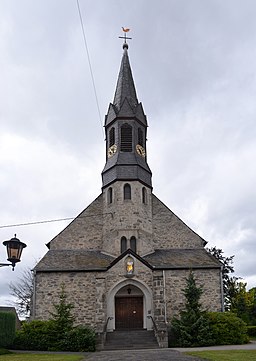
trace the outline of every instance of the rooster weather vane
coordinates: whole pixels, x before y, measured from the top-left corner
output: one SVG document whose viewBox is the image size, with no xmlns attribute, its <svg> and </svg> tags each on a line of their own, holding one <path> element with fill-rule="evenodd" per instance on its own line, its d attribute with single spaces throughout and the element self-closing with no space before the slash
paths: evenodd
<svg viewBox="0 0 256 361">
<path fill-rule="evenodd" d="M 125 36 L 119 36 L 119 38 L 124 39 L 124 44 L 127 44 L 127 41 L 125 41 L 129 39 L 130 40 L 133 38 L 127 37 L 127 34 L 130 30 L 131 29 L 127 28 L 122 27 L 122 28 L 124 35 Z"/>
</svg>

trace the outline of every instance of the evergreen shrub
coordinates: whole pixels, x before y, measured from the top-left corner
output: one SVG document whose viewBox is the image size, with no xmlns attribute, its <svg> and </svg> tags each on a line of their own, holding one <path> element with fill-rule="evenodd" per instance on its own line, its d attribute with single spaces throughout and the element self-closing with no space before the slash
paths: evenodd
<svg viewBox="0 0 256 361">
<path fill-rule="evenodd" d="M 248 343 L 249 339 L 247 333 L 247 326 L 245 322 L 239 318 L 234 314 L 230 312 L 208 312 L 207 315 L 212 333 L 215 345 L 220 345 L 241 344 Z"/>
<path fill-rule="evenodd" d="M 248 335 L 251 336 L 256 337 L 256 326 L 247 326 Z"/>
<path fill-rule="evenodd" d="M 80 352 L 95 351 L 95 332 L 91 329 L 89 327 L 83 326 L 77 326 L 70 331 L 66 333 L 64 337 L 61 341 L 59 345 L 62 350 L 69 351 L 78 351 Z"/>
<path fill-rule="evenodd" d="M 185 289 L 182 290 L 186 298 L 185 307 L 180 313 L 179 317 L 174 317 L 171 323 L 168 335 L 169 335 L 169 346 L 189 347 L 200 346 L 205 346 L 212 345 L 213 343 L 212 335 L 208 318 L 205 311 L 203 311 L 200 302 L 200 298 L 203 292 L 202 286 L 197 286 L 195 278 L 192 272 L 190 272 L 189 277 L 186 279 L 187 283 Z"/>
<path fill-rule="evenodd" d="M 23 324 L 21 330 L 17 331 L 12 347 L 14 349 L 46 351 L 94 351 L 95 349 L 95 333 L 88 327 L 74 327 L 57 337 L 56 332 L 56 326 L 52 320 L 46 321 L 35 320 L 35 321 L 28 322 Z"/>
<path fill-rule="evenodd" d="M 13 343 L 12 347 L 15 349 L 32 350 L 38 350 L 42 351 L 47 350 L 53 345 L 54 341 L 52 335 L 52 321 L 45 321 L 35 320 L 30 322 L 26 322 L 22 324 L 22 328 L 16 332 L 16 336 Z"/>
<path fill-rule="evenodd" d="M 16 317 L 14 313 L 8 312 L 0 312 L 0 347 L 7 348 L 11 346 L 15 337 Z"/>
<path fill-rule="evenodd" d="M 60 294 L 59 295 L 59 303 L 53 304 L 54 308 L 54 312 L 50 312 L 52 318 L 48 321 L 43 321 L 37 320 L 23 324 L 22 329 L 18 331 L 14 341 L 13 348 L 19 349 L 53 351 L 95 351 L 95 332 L 88 327 L 82 326 L 73 327 L 74 319 L 72 314 L 73 304 L 68 302 L 64 285 L 62 285 Z"/>
<path fill-rule="evenodd" d="M 11 354 L 12 352 L 8 350 L 0 348 L 0 355 L 2 355 Z"/>
</svg>

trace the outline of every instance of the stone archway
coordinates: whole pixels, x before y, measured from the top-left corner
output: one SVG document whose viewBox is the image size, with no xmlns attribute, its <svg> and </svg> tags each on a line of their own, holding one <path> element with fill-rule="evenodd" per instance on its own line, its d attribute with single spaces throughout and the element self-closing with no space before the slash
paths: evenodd
<svg viewBox="0 0 256 361">
<path fill-rule="evenodd" d="M 129 284 L 129 285 L 123 287 L 116 293 L 115 298 L 115 329 L 143 329 L 143 323 L 144 317 L 143 313 L 144 305 L 144 296 L 142 291 L 137 287 L 133 285 Z"/>
<path fill-rule="evenodd" d="M 151 319 L 146 316 L 152 315 L 152 295 L 151 291 L 146 284 L 140 281 L 133 279 L 127 279 L 114 285 L 109 291 L 107 297 L 107 316 L 109 319 L 107 331 L 112 331 L 116 329 L 116 299 L 121 297 L 125 295 L 129 288 L 135 292 L 134 297 L 139 297 L 143 300 L 142 319 L 141 324 L 143 329 L 152 330 L 152 323 Z M 135 311 L 137 312 L 137 308 Z M 133 312 L 134 310 L 130 310 Z"/>
</svg>

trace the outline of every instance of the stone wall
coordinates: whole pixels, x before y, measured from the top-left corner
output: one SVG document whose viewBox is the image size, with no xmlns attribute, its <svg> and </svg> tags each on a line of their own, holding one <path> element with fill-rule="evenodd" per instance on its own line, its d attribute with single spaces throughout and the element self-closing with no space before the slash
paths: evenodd
<svg viewBox="0 0 256 361">
<path fill-rule="evenodd" d="M 64 285 L 67 296 L 67 302 L 70 302 L 74 304 L 74 308 L 73 312 L 76 319 L 76 324 L 90 325 L 95 327 L 96 321 L 96 316 L 100 314 L 100 304 L 101 300 L 99 296 L 99 283 L 102 283 L 96 278 L 101 275 L 96 272 L 77 272 L 63 273 L 59 272 L 43 273 L 36 273 L 35 307 L 33 317 L 34 319 L 48 320 L 50 317 L 50 312 L 54 311 L 53 303 L 58 304 L 60 300 L 59 297 L 61 290 L 62 284 Z"/>
<path fill-rule="evenodd" d="M 218 269 L 207 269 L 201 270 L 193 270 L 194 275 L 198 286 L 203 286 L 203 293 L 201 298 L 201 302 L 203 309 L 210 311 L 221 311 L 222 309 L 221 285 L 220 270 Z M 167 318 L 168 322 L 184 308 L 185 301 L 185 297 L 182 291 L 186 286 L 186 278 L 188 278 L 190 270 L 169 270 L 165 272 L 165 278 L 166 290 L 165 294 L 166 302 L 167 314 Z"/>
<path fill-rule="evenodd" d="M 204 240 L 192 230 L 180 219 L 166 206 L 154 195 L 152 195 L 153 224 L 153 230 L 154 248 L 157 249 L 184 248 L 196 248 L 204 246 Z"/>
<path fill-rule="evenodd" d="M 100 250 L 102 245 L 103 206 L 103 198 L 102 194 L 98 197 L 83 211 L 61 232 L 50 242 L 50 249 L 79 249 L 96 250 Z"/>
<path fill-rule="evenodd" d="M 103 251 L 112 255 L 118 256 L 120 253 L 120 241 L 122 236 L 126 237 L 128 241 L 128 249 L 129 247 L 129 240 L 133 235 L 137 241 L 137 254 L 142 255 L 153 251 L 152 242 L 152 206 L 151 191 L 149 188 L 145 187 L 147 193 L 146 198 L 146 203 L 142 203 L 142 188 L 144 187 L 141 183 L 136 181 L 130 182 L 117 181 L 111 185 L 113 197 L 112 203 L 109 203 L 108 198 L 108 191 L 110 187 L 103 190 L 103 211 L 104 215 L 103 224 Z M 127 182 L 131 187 L 131 199 L 124 200 L 123 191 L 124 186 Z"/>
</svg>

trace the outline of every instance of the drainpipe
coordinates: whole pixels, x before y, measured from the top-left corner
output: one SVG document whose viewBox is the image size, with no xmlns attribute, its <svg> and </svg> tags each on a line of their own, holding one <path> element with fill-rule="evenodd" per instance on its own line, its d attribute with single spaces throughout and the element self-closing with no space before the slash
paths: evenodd
<svg viewBox="0 0 256 361">
<path fill-rule="evenodd" d="M 36 304 L 36 289 L 35 285 L 36 271 L 35 269 L 32 270 L 33 274 L 33 286 L 32 303 L 32 311 L 30 315 L 30 319 L 34 320 L 35 319 L 35 315 L 36 311 L 35 312 Z"/>
<path fill-rule="evenodd" d="M 225 311 L 224 306 L 224 296 L 223 281 L 223 266 L 221 266 L 220 274 L 221 288 L 221 311 L 223 312 Z"/>
<path fill-rule="evenodd" d="M 167 312 L 166 297 L 166 283 L 165 270 L 163 270 L 163 281 L 164 287 L 163 291 L 164 303 L 164 312 L 165 320 L 165 324 L 167 324 Z"/>
</svg>

